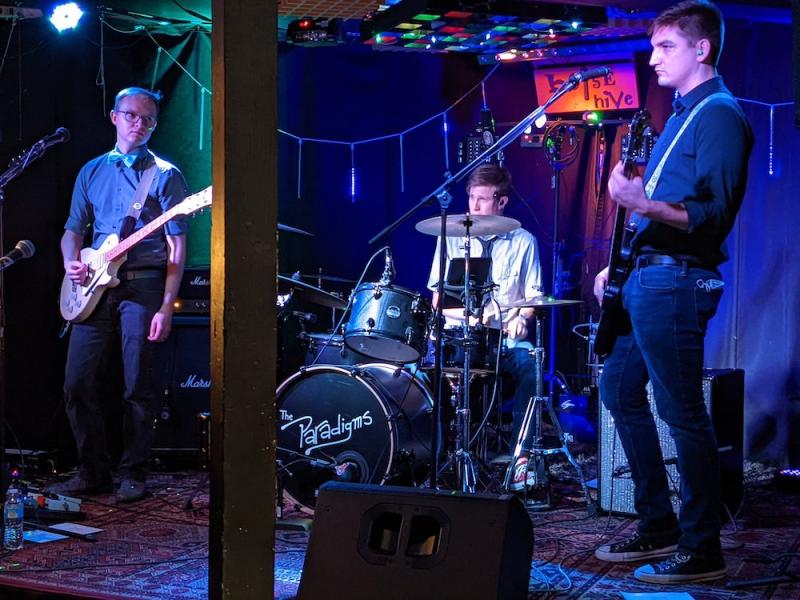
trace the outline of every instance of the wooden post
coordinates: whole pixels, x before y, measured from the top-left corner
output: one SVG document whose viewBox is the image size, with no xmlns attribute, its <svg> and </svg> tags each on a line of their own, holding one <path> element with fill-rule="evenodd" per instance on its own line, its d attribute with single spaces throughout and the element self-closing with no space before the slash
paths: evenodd
<svg viewBox="0 0 800 600">
<path fill-rule="evenodd" d="M 277 4 L 271 0 L 235 1 L 213 0 L 213 120 L 213 195 L 211 255 L 211 367 L 212 381 L 211 488 L 209 597 L 213 599 L 273 598 L 274 580 L 275 464 L 276 269 L 277 245 L 277 118 L 276 85 L 277 57 Z"/>
</svg>

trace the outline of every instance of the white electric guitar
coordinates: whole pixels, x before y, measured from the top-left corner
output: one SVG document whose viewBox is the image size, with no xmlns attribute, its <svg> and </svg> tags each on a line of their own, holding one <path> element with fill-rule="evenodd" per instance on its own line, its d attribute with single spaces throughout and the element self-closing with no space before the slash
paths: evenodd
<svg viewBox="0 0 800 600">
<path fill-rule="evenodd" d="M 82 322 L 91 314 L 106 289 L 118 285 L 117 272 L 126 259 L 128 250 L 170 220 L 179 215 L 190 215 L 212 204 L 212 188 L 210 186 L 200 192 L 190 196 L 120 242 L 117 234 L 110 234 L 96 250 L 89 247 L 82 249 L 80 253 L 80 261 L 88 266 L 87 278 L 83 285 L 74 282 L 65 275 L 60 291 L 60 310 L 64 319 L 73 322 Z"/>
</svg>

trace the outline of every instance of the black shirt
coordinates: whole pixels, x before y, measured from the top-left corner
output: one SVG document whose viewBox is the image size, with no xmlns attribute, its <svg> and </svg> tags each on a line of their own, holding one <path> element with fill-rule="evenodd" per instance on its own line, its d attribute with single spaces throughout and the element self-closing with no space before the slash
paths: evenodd
<svg viewBox="0 0 800 600">
<path fill-rule="evenodd" d="M 682 231 L 668 225 L 642 219 L 632 247 L 639 253 L 666 254 L 681 258 L 692 258 L 704 265 L 714 267 L 728 259 L 724 241 L 731 229 L 745 193 L 748 162 L 753 144 L 752 131 L 738 103 L 718 76 L 699 85 L 673 103 L 674 110 L 655 146 L 644 176 L 644 182 L 648 180 L 695 105 L 711 94 L 722 92 L 727 96 L 710 100 L 692 120 L 669 155 L 651 200 L 684 204 L 688 215 L 688 231 Z"/>
</svg>

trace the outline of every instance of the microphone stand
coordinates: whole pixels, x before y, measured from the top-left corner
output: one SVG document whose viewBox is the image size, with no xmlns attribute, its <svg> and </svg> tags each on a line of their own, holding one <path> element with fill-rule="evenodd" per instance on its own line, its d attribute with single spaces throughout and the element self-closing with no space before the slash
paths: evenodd
<svg viewBox="0 0 800 600">
<path fill-rule="evenodd" d="M 6 365 L 5 336 L 6 316 L 4 294 L 4 279 L 3 270 L 0 270 L 0 492 L 4 497 L 9 478 L 6 466 L 5 422 L 6 390 Z M 42 156 L 48 147 L 65 139 L 52 140 L 47 138 L 43 138 L 36 142 L 29 150 L 22 152 L 19 156 L 12 159 L 4 172 L 0 173 L 0 255 L 4 255 L 4 221 L 5 189 L 6 185 L 20 174 L 29 164 Z"/>
<path fill-rule="evenodd" d="M 480 164 L 493 157 L 518 137 L 542 115 L 548 107 L 565 94 L 577 87 L 582 81 L 581 77 L 571 76 L 543 104 L 525 117 L 484 151 L 454 174 L 448 176 L 436 189 L 422 197 L 418 203 L 368 241 L 370 246 L 392 232 L 401 224 L 423 207 L 429 205 L 435 200 L 439 201 L 441 224 L 439 246 L 439 279 L 436 292 L 439 300 L 434 313 L 435 358 L 434 379 L 435 383 L 434 404 L 434 415 L 435 421 L 432 431 L 431 451 L 432 461 L 430 476 L 430 489 L 436 489 L 439 463 L 439 447 L 443 391 L 442 362 L 442 309 L 444 294 L 444 282 L 446 266 L 446 256 L 447 210 L 452 199 L 450 192 L 451 187 L 466 176 Z"/>
</svg>

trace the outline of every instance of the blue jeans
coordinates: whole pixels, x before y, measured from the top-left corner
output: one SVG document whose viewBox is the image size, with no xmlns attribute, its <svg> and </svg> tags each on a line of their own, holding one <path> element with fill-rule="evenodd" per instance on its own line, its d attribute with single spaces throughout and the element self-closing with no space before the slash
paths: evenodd
<svg viewBox="0 0 800 600">
<path fill-rule="evenodd" d="M 115 339 L 119 337 L 124 380 L 124 396 L 123 431 L 124 451 L 119 467 L 120 474 L 123 479 L 145 480 L 153 436 L 153 422 L 158 397 L 154 365 L 155 344 L 147 340 L 151 320 L 163 301 L 164 281 L 160 277 L 122 282 L 118 287 L 108 289 L 88 319 L 72 326 L 66 365 L 64 386 L 66 411 L 77 445 L 81 476 L 93 482 L 110 476 L 111 462 L 107 449 L 100 385 L 100 371 Z"/>
<path fill-rule="evenodd" d="M 635 507 L 640 519 L 639 530 L 642 534 L 659 535 L 675 529 L 675 517 L 670 498 L 668 483 L 655 423 L 647 400 L 645 387 L 648 380 L 652 381 L 655 404 L 659 415 L 667 424 L 676 446 L 681 498 L 679 547 L 685 551 L 708 556 L 720 556 L 720 508 L 718 448 L 702 392 L 704 341 L 708 320 L 715 314 L 722 292 L 719 274 L 712 270 L 674 266 L 650 266 L 632 271 L 623 288 L 622 295 L 623 305 L 631 320 L 632 333 L 619 337 L 604 365 L 600 383 L 601 399 L 612 415 L 630 467 L 635 486 Z"/>
<path fill-rule="evenodd" d="M 513 407 L 513 428 L 511 442 L 512 451 L 518 435 L 528 402 L 535 392 L 535 374 L 534 361 L 526 348 L 508 348 L 503 351 L 502 362 L 502 371 L 510 376 L 514 384 Z M 524 449 L 530 449 L 530 439 L 524 441 Z"/>
</svg>

